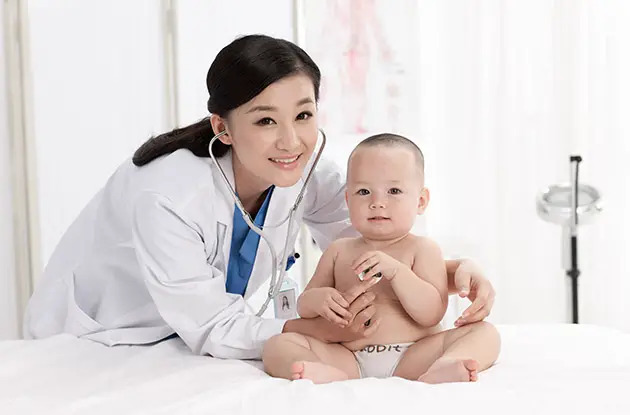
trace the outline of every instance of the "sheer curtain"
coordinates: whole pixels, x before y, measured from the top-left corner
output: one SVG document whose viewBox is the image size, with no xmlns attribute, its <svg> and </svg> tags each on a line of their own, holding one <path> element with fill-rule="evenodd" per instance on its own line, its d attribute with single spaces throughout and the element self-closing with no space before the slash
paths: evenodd
<svg viewBox="0 0 630 415">
<path fill-rule="evenodd" d="M 623 1 L 529 1 L 429 1 L 409 2 L 415 9 L 418 24 L 410 34 L 390 33 L 389 41 L 413 45 L 414 63 L 407 67 L 408 86 L 416 92 L 413 126 L 389 127 L 378 123 L 363 134 L 348 134 L 336 125 L 325 126 L 334 138 L 327 153 L 332 154 L 343 164 L 353 143 L 373 132 L 396 130 L 413 136 L 426 153 L 426 178 L 433 195 L 426 218 L 428 234 L 439 241 L 447 254 L 475 257 L 496 286 L 498 296 L 491 320 L 500 323 L 540 323 L 569 321 L 569 290 L 561 259 L 561 228 L 537 218 L 535 206 L 536 193 L 546 185 L 569 180 L 569 154 L 582 154 L 581 181 L 597 187 L 605 196 L 606 208 L 595 224 L 580 227 L 580 296 L 581 322 L 603 324 L 630 330 L 630 307 L 625 295 L 630 291 L 630 220 L 627 215 L 630 207 L 630 142 L 627 118 L 630 113 L 630 49 L 626 39 L 630 39 L 630 3 Z M 317 62 L 326 61 L 326 53 L 314 48 L 307 37 L 305 44 Z M 390 25 L 397 21 L 396 10 L 380 15 L 380 21 Z M 343 110 L 334 106 L 324 98 L 321 106 L 331 112 Z M 382 111 L 387 112 L 386 102 L 376 103 Z M 372 88 L 378 80 L 372 79 L 365 88 Z"/>
</svg>

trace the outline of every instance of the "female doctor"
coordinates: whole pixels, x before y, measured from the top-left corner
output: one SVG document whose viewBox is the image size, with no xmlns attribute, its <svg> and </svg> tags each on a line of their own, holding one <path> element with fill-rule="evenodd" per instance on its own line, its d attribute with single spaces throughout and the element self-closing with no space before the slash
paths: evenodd
<svg viewBox="0 0 630 415">
<path fill-rule="evenodd" d="M 122 164 L 62 237 L 27 308 L 24 331 L 27 338 L 40 338 L 65 332 L 109 345 L 154 343 L 175 334 L 181 337 L 193 352 L 223 358 L 260 358 L 264 341 L 281 332 L 301 332 L 333 343 L 364 337 L 379 326 L 373 294 L 365 291 L 360 282 L 346 295 L 354 321 L 344 329 L 320 319 L 274 319 L 258 317 L 247 300 L 269 280 L 273 263 L 266 243 L 246 225 L 226 182 L 226 178 L 257 225 L 270 224 L 264 231 L 276 253 L 282 253 L 286 244 L 293 247 L 301 223 L 307 225 L 319 247 L 323 249 L 340 234 L 351 233 L 344 196 L 345 178 L 336 165 L 320 159 L 309 181 L 302 201 L 294 216 L 293 231 L 287 236 L 289 221 L 282 223 L 296 199 L 314 161 L 318 138 L 317 107 L 320 79 L 319 68 L 301 48 L 288 41 L 258 35 L 239 38 L 220 51 L 207 73 L 209 119 L 147 140 L 131 159 Z M 480 321 L 488 315 L 494 301 L 494 289 L 470 261 L 447 261 L 449 288 L 474 302 L 455 325 Z M 209 158 L 209 141 L 219 132 L 224 132 L 211 148 L 226 177 Z"/>
</svg>

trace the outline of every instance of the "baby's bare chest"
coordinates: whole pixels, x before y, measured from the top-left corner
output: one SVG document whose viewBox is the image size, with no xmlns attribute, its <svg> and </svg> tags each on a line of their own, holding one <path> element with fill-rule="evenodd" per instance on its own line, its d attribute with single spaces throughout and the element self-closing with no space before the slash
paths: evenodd
<svg viewBox="0 0 630 415">
<path fill-rule="evenodd" d="M 335 288 L 339 291 L 343 292 L 349 289 L 360 281 L 358 275 L 354 272 L 353 267 L 354 263 L 360 256 L 369 251 L 368 249 L 358 249 L 349 247 L 340 251 L 335 261 L 334 268 L 334 272 Z M 410 268 L 413 266 L 413 252 L 408 249 L 401 248 L 395 249 L 383 250 L 382 252 L 390 256 Z M 379 291 L 390 292 L 391 288 L 386 280 L 379 283 L 372 287 L 371 291 Z"/>
</svg>

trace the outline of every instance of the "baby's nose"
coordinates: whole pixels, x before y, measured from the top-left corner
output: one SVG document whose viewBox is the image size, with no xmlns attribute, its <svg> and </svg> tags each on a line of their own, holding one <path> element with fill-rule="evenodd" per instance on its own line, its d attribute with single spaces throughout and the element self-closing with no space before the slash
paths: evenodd
<svg viewBox="0 0 630 415">
<path fill-rule="evenodd" d="M 381 208 L 385 208 L 385 203 L 381 200 L 372 200 L 372 202 L 370 204 L 370 208 L 372 209 Z"/>
</svg>

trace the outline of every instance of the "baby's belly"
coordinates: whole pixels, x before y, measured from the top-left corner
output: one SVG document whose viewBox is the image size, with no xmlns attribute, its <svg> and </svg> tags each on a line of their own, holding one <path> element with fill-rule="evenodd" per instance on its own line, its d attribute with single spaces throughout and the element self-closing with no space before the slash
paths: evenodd
<svg viewBox="0 0 630 415">
<path fill-rule="evenodd" d="M 343 343 L 344 346 L 353 351 L 360 350 L 366 346 L 377 344 L 383 344 L 404 343 L 413 342 L 441 331 L 440 325 L 428 328 L 421 326 L 412 319 L 405 311 L 399 302 L 375 302 L 377 310 L 373 320 L 380 319 L 379 327 L 371 336 L 350 342 Z"/>
</svg>

